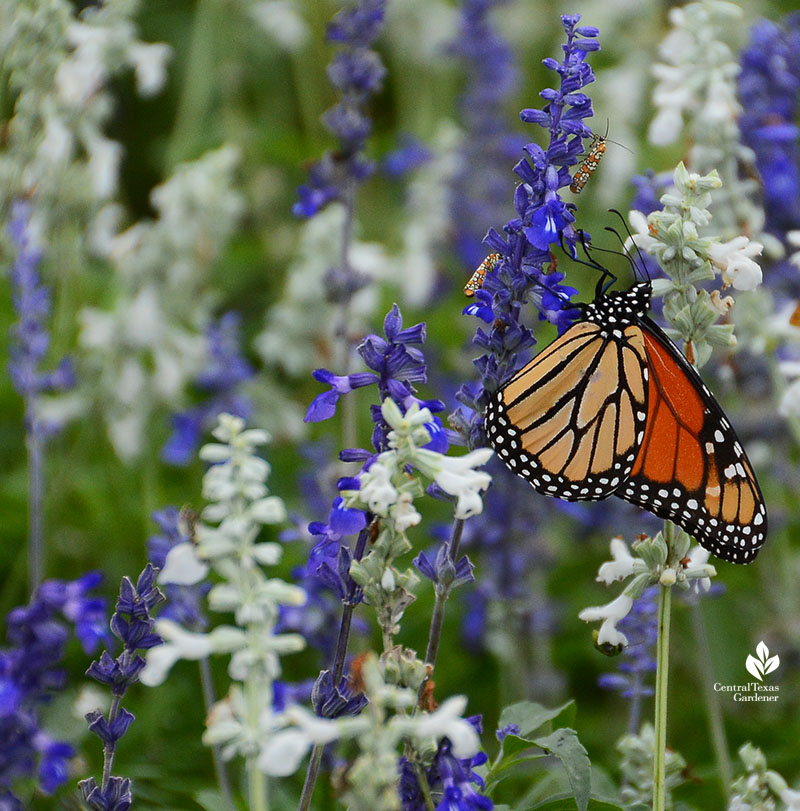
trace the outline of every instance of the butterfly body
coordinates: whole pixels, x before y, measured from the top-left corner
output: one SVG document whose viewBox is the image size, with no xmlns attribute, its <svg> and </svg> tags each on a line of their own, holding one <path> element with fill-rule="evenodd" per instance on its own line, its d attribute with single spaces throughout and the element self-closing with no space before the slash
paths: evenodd
<svg viewBox="0 0 800 811">
<path fill-rule="evenodd" d="M 714 554 L 737 563 L 750 563 L 765 539 L 767 518 L 761 492 L 746 454 L 726 416 L 693 367 L 661 329 L 648 318 L 652 286 L 647 282 L 634 285 L 630 290 L 597 295 L 594 302 L 583 306 L 584 316 L 532 360 L 498 391 L 486 408 L 486 430 L 489 442 L 511 471 L 524 478 L 542 494 L 567 500 L 602 500 L 613 494 L 678 524 Z"/>
</svg>

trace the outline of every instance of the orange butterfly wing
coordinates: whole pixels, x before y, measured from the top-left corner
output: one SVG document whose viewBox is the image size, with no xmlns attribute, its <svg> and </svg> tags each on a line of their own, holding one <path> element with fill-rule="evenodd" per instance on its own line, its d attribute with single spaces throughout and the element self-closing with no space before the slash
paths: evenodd
<svg viewBox="0 0 800 811">
<path fill-rule="evenodd" d="M 747 455 L 722 410 L 694 369 L 662 331 L 648 319 L 642 319 L 642 334 L 648 359 L 648 408 L 645 435 L 628 481 L 620 487 L 619 496 L 679 525 L 716 556 L 738 563 L 750 563 L 764 542 L 767 528 L 767 515 L 762 495 Z"/>
</svg>

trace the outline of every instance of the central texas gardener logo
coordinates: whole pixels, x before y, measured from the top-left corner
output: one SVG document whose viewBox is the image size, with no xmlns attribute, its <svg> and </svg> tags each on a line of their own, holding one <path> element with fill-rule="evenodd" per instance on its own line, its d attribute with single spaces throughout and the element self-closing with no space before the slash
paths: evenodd
<svg viewBox="0 0 800 811">
<path fill-rule="evenodd" d="M 763 677 L 768 674 L 777 669 L 780 663 L 779 657 L 776 655 L 770 657 L 768 648 L 764 642 L 760 641 L 756 649 L 756 656 L 748 655 L 746 661 L 746 668 L 750 674 L 760 681 L 763 681 Z"/>
</svg>

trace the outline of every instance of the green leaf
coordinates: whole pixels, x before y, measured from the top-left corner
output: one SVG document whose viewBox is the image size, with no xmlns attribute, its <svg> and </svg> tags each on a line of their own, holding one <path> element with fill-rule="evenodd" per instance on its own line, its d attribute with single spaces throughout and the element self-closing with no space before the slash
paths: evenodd
<svg viewBox="0 0 800 811">
<path fill-rule="evenodd" d="M 572 713 L 570 720 L 564 720 L 565 723 L 572 723 L 575 711 L 574 702 L 570 701 L 556 708 L 551 709 L 535 702 L 527 701 L 522 701 L 509 706 L 502 711 L 497 728 L 502 729 L 508 725 L 515 724 L 520 727 L 519 737 L 524 738 L 548 722 L 556 719 L 564 713 Z"/>
<path fill-rule="evenodd" d="M 504 739 L 501 751 L 494 763 L 493 762 L 484 778 L 489 791 L 503 779 L 511 768 L 522 763 L 534 760 L 541 759 L 546 756 L 543 752 L 534 754 L 529 751 L 535 747 L 532 742 L 513 735 L 509 735 Z"/>
<path fill-rule="evenodd" d="M 579 811 L 587 811 L 591 788 L 591 765 L 586 750 L 578 739 L 577 733 L 573 730 L 568 728 L 562 728 L 543 738 L 536 739 L 534 743 L 557 757 L 561 762 L 566 772 Z"/>
<path fill-rule="evenodd" d="M 225 811 L 227 806 L 219 791 L 212 789 L 203 789 L 196 792 L 194 796 L 195 801 L 206 811 Z"/>
</svg>

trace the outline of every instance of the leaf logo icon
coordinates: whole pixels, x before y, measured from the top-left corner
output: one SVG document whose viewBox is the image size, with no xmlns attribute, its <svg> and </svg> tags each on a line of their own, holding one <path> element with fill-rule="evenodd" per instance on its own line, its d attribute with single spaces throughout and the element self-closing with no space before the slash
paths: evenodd
<svg viewBox="0 0 800 811">
<path fill-rule="evenodd" d="M 768 648 L 764 642 L 760 641 L 756 649 L 756 656 L 748 655 L 746 661 L 746 668 L 748 672 L 760 681 L 763 681 L 764 675 L 772 672 L 780 665 L 780 658 L 776 655 L 770 657 Z"/>
</svg>

